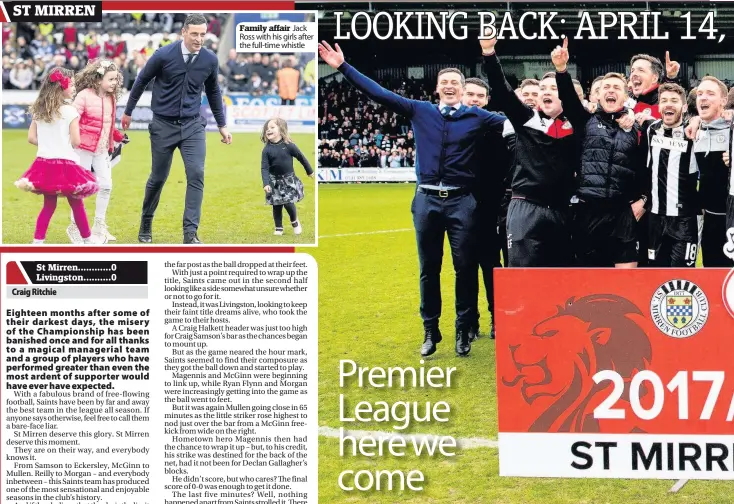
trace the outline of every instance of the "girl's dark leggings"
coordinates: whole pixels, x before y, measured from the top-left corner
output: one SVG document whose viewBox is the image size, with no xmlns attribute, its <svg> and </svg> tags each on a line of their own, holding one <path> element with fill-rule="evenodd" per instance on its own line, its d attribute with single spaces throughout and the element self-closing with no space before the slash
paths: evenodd
<svg viewBox="0 0 734 504">
<path fill-rule="evenodd" d="M 282 211 L 284 206 L 291 220 L 291 222 L 295 222 L 297 219 L 297 212 L 296 207 L 294 203 L 288 203 L 284 205 L 273 205 L 272 212 L 273 210 L 273 216 L 276 228 L 282 228 Z"/>
</svg>

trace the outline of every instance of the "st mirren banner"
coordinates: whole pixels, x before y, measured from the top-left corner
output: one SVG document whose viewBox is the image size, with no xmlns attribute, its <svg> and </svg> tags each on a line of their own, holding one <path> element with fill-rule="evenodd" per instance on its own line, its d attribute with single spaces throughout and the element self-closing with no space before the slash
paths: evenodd
<svg viewBox="0 0 734 504">
<path fill-rule="evenodd" d="M 545 270 L 504 269 L 496 271 L 497 311 L 497 352 L 500 476 L 692 479 L 734 479 L 734 275 L 722 269 L 648 270 Z"/>
</svg>

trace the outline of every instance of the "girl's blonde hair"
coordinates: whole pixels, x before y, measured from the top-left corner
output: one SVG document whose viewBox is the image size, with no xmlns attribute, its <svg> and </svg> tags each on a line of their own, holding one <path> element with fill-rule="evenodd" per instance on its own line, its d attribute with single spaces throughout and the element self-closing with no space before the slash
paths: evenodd
<svg viewBox="0 0 734 504">
<path fill-rule="evenodd" d="M 122 75 L 115 63 L 109 59 L 99 58 L 89 62 L 86 67 L 77 74 L 75 80 L 76 89 L 78 93 L 85 89 L 90 88 L 96 92 L 99 88 L 101 81 L 107 73 L 113 71 L 117 72 L 117 83 L 114 94 L 115 100 L 119 100 L 123 90 Z"/>
<path fill-rule="evenodd" d="M 70 80 L 74 78 L 74 72 L 68 69 L 62 68 L 55 68 L 45 76 L 38 93 L 38 97 L 29 108 L 29 112 L 34 120 L 50 123 L 62 117 L 61 116 L 60 109 L 66 99 L 64 95 L 64 88 L 59 80 L 52 81 L 51 76 L 60 73 L 64 77 Z"/>
<path fill-rule="evenodd" d="M 266 136 L 266 132 L 270 123 L 275 121 L 283 141 L 285 144 L 292 143 L 292 141 L 288 133 L 288 126 L 286 121 L 281 118 L 277 117 L 269 120 L 264 124 L 261 134 L 261 141 L 266 144 L 269 142 Z"/>
</svg>

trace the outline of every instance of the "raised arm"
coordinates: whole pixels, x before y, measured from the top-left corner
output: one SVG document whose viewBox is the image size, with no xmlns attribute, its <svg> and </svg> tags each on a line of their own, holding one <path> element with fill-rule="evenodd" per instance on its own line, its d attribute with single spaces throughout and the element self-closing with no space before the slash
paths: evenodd
<svg viewBox="0 0 734 504">
<path fill-rule="evenodd" d="M 330 66 L 342 73 L 348 82 L 376 102 L 386 107 L 392 111 L 405 116 L 409 118 L 413 116 L 415 112 L 416 101 L 405 98 L 384 88 L 374 81 L 363 75 L 345 61 L 343 53 L 337 43 L 334 50 L 326 41 L 322 41 L 319 45 L 319 56 Z"/>
<path fill-rule="evenodd" d="M 494 103 L 506 114 L 508 119 L 519 127 L 530 119 L 533 115 L 533 111 L 523 103 L 516 95 L 506 80 L 501 66 L 495 52 L 496 38 L 490 39 L 480 39 L 480 44 L 482 49 L 484 72 L 487 74 L 488 82 L 492 90 L 492 98 Z"/>
<path fill-rule="evenodd" d="M 563 105 L 563 111 L 575 129 L 580 130 L 584 127 L 591 115 L 586 109 L 576 93 L 571 76 L 567 71 L 567 64 L 569 60 L 568 43 L 568 37 L 565 37 L 562 47 L 557 47 L 551 52 L 551 57 L 556 70 L 556 82 L 560 99 Z"/>
<path fill-rule="evenodd" d="M 666 51 L 666 59 L 665 63 L 666 67 L 666 75 L 662 82 L 679 83 L 679 78 L 680 64 L 676 61 L 670 59 L 670 55 L 669 51 Z"/>
</svg>

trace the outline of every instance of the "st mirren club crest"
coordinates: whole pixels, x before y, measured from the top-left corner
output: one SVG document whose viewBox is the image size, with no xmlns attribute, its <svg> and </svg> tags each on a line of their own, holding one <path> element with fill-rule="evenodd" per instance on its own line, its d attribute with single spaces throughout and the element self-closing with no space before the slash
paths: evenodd
<svg viewBox="0 0 734 504">
<path fill-rule="evenodd" d="M 672 280 L 662 285 L 656 290 L 651 302 L 651 315 L 656 326 L 666 335 L 676 338 L 686 338 L 694 335 L 701 330 L 707 320 L 709 312 L 709 304 L 705 294 L 695 283 L 685 280 Z"/>
</svg>

